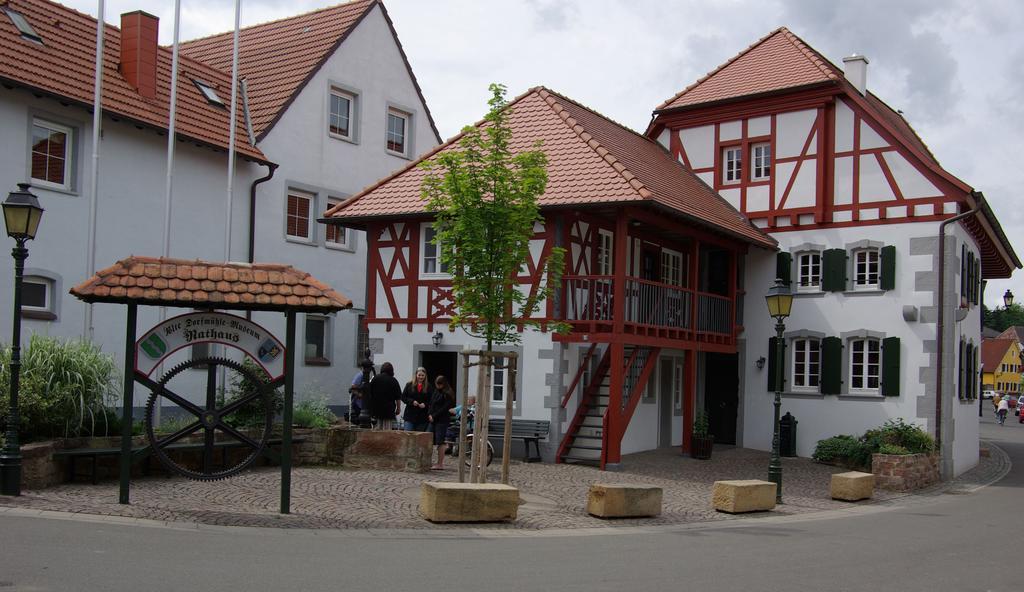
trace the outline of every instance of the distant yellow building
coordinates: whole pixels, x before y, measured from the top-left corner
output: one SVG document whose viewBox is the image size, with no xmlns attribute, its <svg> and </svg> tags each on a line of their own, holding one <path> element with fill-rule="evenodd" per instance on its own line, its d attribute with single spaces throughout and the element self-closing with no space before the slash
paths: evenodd
<svg viewBox="0 0 1024 592">
<path fill-rule="evenodd" d="M 985 339 L 982 344 L 982 382 L 984 390 L 993 390 L 1000 393 L 1019 394 L 1021 390 L 1021 344 L 1015 339 L 1000 339 Z"/>
</svg>

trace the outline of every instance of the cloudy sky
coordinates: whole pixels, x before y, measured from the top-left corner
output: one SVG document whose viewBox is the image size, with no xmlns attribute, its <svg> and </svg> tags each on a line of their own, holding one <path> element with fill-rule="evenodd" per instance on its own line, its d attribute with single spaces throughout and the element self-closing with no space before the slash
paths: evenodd
<svg viewBox="0 0 1024 592">
<path fill-rule="evenodd" d="M 483 115 L 489 82 L 503 82 L 513 96 L 541 84 L 567 95 L 636 130 L 643 131 L 655 106 L 777 27 L 785 25 L 836 64 L 854 51 L 870 58 L 868 87 L 905 115 L 946 169 L 986 195 L 1019 254 L 1024 258 L 1024 204 L 1019 193 L 1024 184 L 1024 167 L 1012 156 L 1024 154 L 1024 25 L 1024 3 L 1008 0 L 384 0 L 442 135 L 445 139 Z M 182 40 L 232 29 L 234 2 L 229 0 L 182 0 Z M 242 26 L 284 17 L 338 3 L 330 0 L 242 0 Z M 107 0 L 105 20 L 117 24 L 120 13 L 140 9 L 161 17 L 160 42 L 169 45 L 173 37 L 173 3 L 169 0 Z M 1024 271 L 1009 280 L 990 281 L 985 303 L 995 306 L 1008 286 L 1024 303 Z M 62 0 L 68 6 L 96 15 L 97 0 Z"/>
</svg>

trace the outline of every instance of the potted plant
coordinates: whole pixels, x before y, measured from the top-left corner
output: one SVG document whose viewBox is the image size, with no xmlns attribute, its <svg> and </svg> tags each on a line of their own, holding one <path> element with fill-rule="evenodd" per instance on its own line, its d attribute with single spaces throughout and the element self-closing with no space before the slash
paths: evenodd
<svg viewBox="0 0 1024 592">
<path fill-rule="evenodd" d="M 713 435 L 709 434 L 709 427 L 708 418 L 706 412 L 702 410 L 698 410 L 696 414 L 693 426 L 693 433 L 691 441 L 690 454 L 692 458 L 704 460 L 710 459 L 713 445 Z"/>
</svg>

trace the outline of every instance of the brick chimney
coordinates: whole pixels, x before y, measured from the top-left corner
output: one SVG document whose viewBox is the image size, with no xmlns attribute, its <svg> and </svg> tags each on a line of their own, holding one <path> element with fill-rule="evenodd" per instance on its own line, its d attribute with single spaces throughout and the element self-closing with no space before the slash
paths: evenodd
<svg viewBox="0 0 1024 592">
<path fill-rule="evenodd" d="M 145 98 L 154 99 L 156 95 L 157 68 L 158 26 L 159 18 L 142 10 L 121 14 L 121 37 L 120 70 L 125 79 L 138 90 L 139 94 Z"/>
<path fill-rule="evenodd" d="M 862 55 L 854 54 L 843 59 L 844 67 L 844 74 L 846 78 L 862 95 L 866 95 L 866 79 L 867 75 L 868 59 Z"/>
</svg>

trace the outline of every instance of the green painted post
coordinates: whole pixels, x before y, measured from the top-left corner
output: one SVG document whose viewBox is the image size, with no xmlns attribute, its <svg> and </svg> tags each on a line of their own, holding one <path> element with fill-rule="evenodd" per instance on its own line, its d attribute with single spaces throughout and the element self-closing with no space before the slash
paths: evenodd
<svg viewBox="0 0 1024 592">
<path fill-rule="evenodd" d="M 136 362 L 135 351 L 137 316 L 137 304 L 129 304 L 127 310 L 124 368 L 121 437 L 120 472 L 119 503 L 129 505 L 130 487 L 130 476 L 132 460 L 132 414 L 134 398 L 134 388 L 135 380 L 134 375 Z"/>
<path fill-rule="evenodd" d="M 287 321 L 286 331 L 285 372 L 285 384 L 282 435 L 281 464 L 281 487 L 280 514 L 290 514 L 291 457 L 292 451 L 292 421 L 294 386 L 294 375 L 296 316 L 295 311 L 288 311 L 286 315 Z"/>
</svg>

